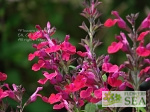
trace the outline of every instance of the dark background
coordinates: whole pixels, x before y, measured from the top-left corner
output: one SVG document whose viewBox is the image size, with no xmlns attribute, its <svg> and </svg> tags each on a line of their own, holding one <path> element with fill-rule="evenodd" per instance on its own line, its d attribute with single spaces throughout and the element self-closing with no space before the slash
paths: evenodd
<svg viewBox="0 0 150 112">
<path fill-rule="evenodd" d="M 15 83 L 16 84 L 22 84 L 26 88 L 26 92 L 24 96 L 25 101 L 35 90 L 38 85 L 37 81 L 42 75 L 41 71 L 35 72 L 31 70 L 32 65 L 38 60 L 30 62 L 28 60 L 28 54 L 34 51 L 32 47 L 33 42 L 28 39 L 27 35 L 30 31 L 28 30 L 36 30 L 35 25 L 39 24 L 43 29 L 46 25 L 47 21 L 50 21 L 52 26 L 54 26 L 57 28 L 57 32 L 53 37 L 63 40 L 66 34 L 70 34 L 71 38 L 70 40 L 73 45 L 77 46 L 77 49 L 80 49 L 81 46 L 79 45 L 80 39 L 85 37 L 86 33 L 77 26 L 80 26 L 83 20 L 86 21 L 85 18 L 81 17 L 80 14 L 83 9 L 82 4 L 83 0 L 0 0 L 0 71 L 5 72 L 8 76 L 7 83 L 11 84 Z M 112 10 L 117 10 L 124 20 L 126 15 L 139 12 L 139 17 L 137 20 L 136 25 L 137 27 L 140 23 L 146 16 L 150 11 L 150 0 L 101 0 L 102 4 L 98 8 L 102 14 L 100 18 L 101 22 L 104 23 L 106 19 L 110 17 L 112 18 L 111 13 Z M 115 40 L 114 37 L 115 34 L 119 34 L 120 29 L 116 26 L 109 29 L 105 28 L 101 29 L 97 34 L 96 37 L 104 43 L 96 50 L 97 54 L 107 54 L 107 47 L 111 42 Z M 38 101 L 30 105 L 25 108 L 25 112 L 54 112 L 52 109 L 52 105 L 44 103 L 39 97 Z M 121 51 L 115 55 L 111 55 L 111 61 L 120 64 L 125 60 L 125 56 Z M 40 93 L 47 96 L 54 91 L 52 87 L 48 84 L 44 86 L 44 90 Z M 17 104 L 10 100 L 10 103 L 15 106 Z"/>
</svg>

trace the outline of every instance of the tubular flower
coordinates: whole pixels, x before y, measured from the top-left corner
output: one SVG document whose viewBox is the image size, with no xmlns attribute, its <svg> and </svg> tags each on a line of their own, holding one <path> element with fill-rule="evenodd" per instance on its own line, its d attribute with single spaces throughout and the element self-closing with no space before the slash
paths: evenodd
<svg viewBox="0 0 150 112">
<path fill-rule="evenodd" d="M 141 29 L 150 28 L 150 14 L 148 14 L 148 15 L 142 22 L 139 28 Z"/>
<path fill-rule="evenodd" d="M 29 104 L 35 102 L 38 96 L 41 97 L 43 97 L 39 94 L 37 93 L 43 89 L 43 87 L 37 87 L 36 91 L 32 94 L 26 103 L 27 106 Z"/>
<path fill-rule="evenodd" d="M 1 88 L 0 89 L 0 101 L 4 98 L 8 96 L 8 93 L 6 92 Z"/>
<path fill-rule="evenodd" d="M 117 19 L 111 20 L 113 19 L 110 19 L 106 20 L 106 22 L 104 24 L 105 27 L 111 27 L 115 25 L 117 21 Z"/>
<path fill-rule="evenodd" d="M 115 16 L 117 19 L 118 28 L 119 27 L 125 29 L 126 28 L 126 24 L 124 20 L 120 17 L 117 11 L 112 11 L 111 14 Z"/>
<path fill-rule="evenodd" d="M 49 98 L 48 101 L 50 104 L 54 104 L 55 103 L 60 102 L 61 98 L 62 100 L 62 95 L 60 93 L 54 94 L 52 93 Z"/>
<path fill-rule="evenodd" d="M 37 64 L 36 62 L 32 67 L 32 70 L 37 71 L 41 69 L 44 65 L 45 64 L 43 60 L 39 60 Z"/>
<path fill-rule="evenodd" d="M 107 79 L 108 84 L 112 86 L 113 87 L 119 87 L 122 83 L 122 81 L 113 77 L 108 77 L 108 81 Z"/>
<path fill-rule="evenodd" d="M 116 43 L 118 42 L 112 42 L 110 47 L 109 45 L 107 52 L 108 50 L 108 53 L 112 54 L 110 53 L 115 53 L 119 51 L 123 46 L 124 45 L 120 42 Z"/>
<path fill-rule="evenodd" d="M 85 98 L 90 97 L 93 90 L 93 88 L 87 88 L 86 90 L 82 90 L 80 93 L 80 97 L 83 98 Z"/>
<path fill-rule="evenodd" d="M 137 46 L 136 52 L 139 56 L 144 57 L 146 57 L 150 55 L 150 50 L 147 49 L 143 46 L 139 46 L 138 48 Z"/>
<path fill-rule="evenodd" d="M 0 72 L 0 81 L 3 81 L 7 79 L 7 75 L 4 73 Z"/>
<path fill-rule="evenodd" d="M 70 56 L 76 53 L 76 47 L 69 43 L 68 41 L 70 37 L 69 35 L 66 35 L 65 41 L 61 44 L 61 50 L 63 51 L 62 55 L 62 59 L 68 61 L 70 58 Z"/>
<path fill-rule="evenodd" d="M 150 31 L 144 31 L 146 32 L 142 32 L 138 37 L 137 40 L 139 41 L 143 40 L 145 36 L 149 34 Z"/>
<path fill-rule="evenodd" d="M 102 67 L 103 71 L 110 73 L 118 72 L 119 68 L 117 65 L 113 65 L 110 63 L 103 63 Z"/>
<path fill-rule="evenodd" d="M 42 38 L 43 36 L 42 32 L 41 31 L 37 31 L 33 33 L 29 33 L 28 36 L 31 40 L 35 40 L 39 38 Z"/>
<path fill-rule="evenodd" d="M 110 13 L 116 17 L 117 18 L 113 20 L 111 19 L 106 20 L 106 23 L 105 21 L 104 26 L 108 27 L 112 27 L 113 26 L 117 23 L 118 27 L 123 28 L 121 29 L 125 29 L 127 27 L 125 22 L 119 15 L 117 11 L 113 11 Z"/>
<path fill-rule="evenodd" d="M 99 89 L 94 91 L 94 94 L 96 98 L 102 99 L 102 91 L 109 91 L 109 89 L 107 88 L 101 88 Z"/>
<path fill-rule="evenodd" d="M 87 79 L 82 75 L 78 75 L 72 84 L 71 82 L 70 84 L 65 86 L 65 91 L 68 92 L 73 92 L 77 91 L 82 88 L 86 86 L 86 83 Z"/>
</svg>

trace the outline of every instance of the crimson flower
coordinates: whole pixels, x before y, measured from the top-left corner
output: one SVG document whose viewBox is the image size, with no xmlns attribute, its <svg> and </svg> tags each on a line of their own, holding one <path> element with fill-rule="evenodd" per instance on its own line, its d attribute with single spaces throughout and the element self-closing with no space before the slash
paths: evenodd
<svg viewBox="0 0 150 112">
<path fill-rule="evenodd" d="M 120 41 L 123 45 L 121 49 L 123 51 L 129 53 L 130 51 L 130 47 L 125 34 L 122 32 L 120 32 L 121 37 L 120 35 L 121 38 Z M 116 38 L 117 38 L 117 37 L 116 36 Z"/>
<path fill-rule="evenodd" d="M 104 87 L 102 88 L 101 88 L 97 90 L 94 91 L 94 94 L 96 98 L 102 99 L 102 91 L 109 91 L 109 89 Z"/>
<path fill-rule="evenodd" d="M 1 100 L 9 95 L 8 94 L 8 93 L 2 90 L 4 89 L 0 88 L 0 100 Z"/>
<path fill-rule="evenodd" d="M 141 77 L 144 73 L 148 73 L 150 70 L 150 66 L 147 66 L 147 67 L 141 70 L 138 76 Z"/>
<path fill-rule="evenodd" d="M 86 86 L 90 86 L 89 87 L 96 84 L 96 78 L 94 73 L 87 71 L 83 71 L 85 72 L 81 72 L 79 73 L 86 77 L 87 81 L 86 79 Z"/>
<path fill-rule="evenodd" d="M 61 47 L 60 45 L 55 45 L 51 47 L 46 49 L 45 50 L 46 53 L 51 53 L 59 51 Z"/>
<path fill-rule="evenodd" d="M 9 97 L 17 101 L 19 100 L 17 99 L 13 90 L 11 90 L 8 84 L 4 84 L 4 86 L 9 90 L 6 90 Z M 13 87 L 14 87 L 14 86 L 13 85 Z"/>
<path fill-rule="evenodd" d="M 61 109 L 65 107 L 64 103 L 62 102 L 59 104 L 55 104 L 53 107 L 53 109 L 57 109 L 55 110 L 60 109 Z"/>
<path fill-rule="evenodd" d="M 24 93 L 25 89 L 20 85 L 12 84 L 12 88 L 13 87 L 11 90 L 8 84 L 4 84 L 4 86 L 8 89 L 6 91 L 8 95 L 8 97 L 18 102 L 20 102 L 22 99 L 22 97 Z"/>
<path fill-rule="evenodd" d="M 109 76 L 107 80 L 108 84 L 112 86 L 113 87 L 119 87 L 122 83 L 122 81 L 116 78 L 112 77 Z"/>
<path fill-rule="evenodd" d="M 138 48 L 137 46 L 136 52 L 139 56 L 146 57 L 150 55 L 150 50 L 147 49 L 143 46 L 139 46 Z"/>
<path fill-rule="evenodd" d="M 39 78 L 38 83 L 43 85 L 49 80 L 46 78 L 42 78 L 44 79 L 40 79 Z"/>
<path fill-rule="evenodd" d="M 117 21 L 117 19 L 111 20 L 113 19 L 107 19 L 104 24 L 104 26 L 109 27 L 111 27 L 115 25 Z"/>
<path fill-rule="evenodd" d="M 118 42 L 112 42 L 110 46 L 108 48 L 108 53 L 111 53 L 109 54 L 114 53 L 115 53 L 119 51 L 123 46 L 124 45 L 120 42 L 116 43 Z"/>
<path fill-rule="evenodd" d="M 55 104 L 53 107 L 53 109 L 62 109 L 64 106 L 69 112 L 73 112 L 70 110 L 69 103 L 65 100 L 63 99 L 61 103 L 59 104 Z"/>
<path fill-rule="evenodd" d="M 87 81 L 86 77 L 82 75 L 78 75 L 72 84 L 71 82 L 70 84 L 65 86 L 66 92 L 73 92 L 77 91 L 82 88 L 85 87 L 86 81 Z"/>
<path fill-rule="evenodd" d="M 87 56 L 87 52 L 77 51 L 77 54 L 82 57 L 86 57 Z"/>
<path fill-rule="evenodd" d="M 126 28 L 126 24 L 124 20 L 120 17 L 117 11 L 112 11 L 111 14 L 115 16 L 117 19 L 117 21 L 118 27 L 122 28 Z"/>
<path fill-rule="evenodd" d="M 36 51 L 32 54 L 31 52 L 28 56 L 28 60 L 30 61 L 34 59 L 36 57 L 34 56 L 39 56 L 39 51 Z"/>
<path fill-rule="evenodd" d="M 61 98 L 62 100 L 62 95 L 59 93 L 56 94 L 52 93 L 49 98 L 48 101 L 50 104 L 54 104 L 55 103 L 60 102 Z"/>
<path fill-rule="evenodd" d="M 93 88 L 89 88 L 91 87 L 87 88 L 86 90 L 82 90 L 80 93 L 80 97 L 83 98 L 85 98 L 90 97 L 93 90 Z"/>
<path fill-rule="evenodd" d="M 113 11 L 110 13 L 116 17 L 117 18 L 113 20 L 111 19 L 106 20 L 106 23 L 105 21 L 104 26 L 109 27 L 114 26 L 117 22 L 118 27 L 125 29 L 127 27 L 125 22 L 119 15 L 117 11 Z"/>
<path fill-rule="evenodd" d="M 90 49 L 87 45 L 84 45 L 84 46 L 86 50 L 86 52 L 78 51 L 77 52 L 78 55 L 82 57 L 87 57 L 91 59 L 92 59 L 92 55 Z"/>
<path fill-rule="evenodd" d="M 41 69 L 44 65 L 45 64 L 43 60 L 39 60 L 37 64 L 36 62 L 32 67 L 32 70 L 37 71 Z"/>
<path fill-rule="evenodd" d="M 69 35 L 66 35 L 65 40 L 61 45 L 61 50 L 63 51 L 62 54 L 62 59 L 68 61 L 70 59 L 70 55 L 72 55 L 76 53 L 76 47 L 69 43 L 68 41 L 70 37 Z"/>
<path fill-rule="evenodd" d="M 118 72 L 119 68 L 117 65 L 113 65 L 110 63 L 103 63 L 102 68 L 103 71 L 110 73 Z"/>
<path fill-rule="evenodd" d="M 99 103 L 97 102 L 101 101 L 101 99 L 93 97 L 90 99 L 91 104 L 92 103 Z"/>
<path fill-rule="evenodd" d="M 148 28 L 150 27 L 150 13 L 142 22 L 140 26 L 141 29 Z"/>
<path fill-rule="evenodd" d="M 7 75 L 4 73 L 0 72 L 0 81 L 3 81 L 7 79 Z"/>
<path fill-rule="evenodd" d="M 138 37 L 137 40 L 139 41 L 143 40 L 145 36 L 149 33 L 150 33 L 150 31 L 144 31 L 146 32 L 142 32 Z"/>
<path fill-rule="evenodd" d="M 43 37 L 43 35 L 41 31 L 35 31 L 37 32 L 29 33 L 28 36 L 31 40 L 35 40 L 39 38 Z"/>
<path fill-rule="evenodd" d="M 31 103 L 36 101 L 38 95 L 40 97 L 42 96 L 40 94 L 36 94 L 44 88 L 42 87 L 37 87 L 36 91 L 31 95 L 27 102 L 27 104 Z"/>
</svg>

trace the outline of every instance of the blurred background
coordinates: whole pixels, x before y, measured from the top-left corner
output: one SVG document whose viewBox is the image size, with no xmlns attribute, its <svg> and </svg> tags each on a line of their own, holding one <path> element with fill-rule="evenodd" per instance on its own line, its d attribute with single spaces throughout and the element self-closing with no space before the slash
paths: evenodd
<svg viewBox="0 0 150 112">
<path fill-rule="evenodd" d="M 24 100 L 28 99 L 29 96 L 35 91 L 37 86 L 41 86 L 36 82 L 42 75 L 41 71 L 35 72 L 31 70 L 32 65 L 37 61 L 35 60 L 29 63 L 28 58 L 28 54 L 34 51 L 31 45 L 35 42 L 29 40 L 27 36 L 28 33 L 35 30 L 35 25 L 39 24 L 43 29 L 46 25 L 47 21 L 50 21 L 52 26 L 54 26 L 57 28 L 57 32 L 53 37 L 63 40 L 66 34 L 70 34 L 71 38 L 70 40 L 73 45 L 77 46 L 78 51 L 82 47 L 78 44 L 81 38 L 85 38 L 86 33 L 77 26 L 81 25 L 82 21 L 86 21 L 86 19 L 80 15 L 84 7 L 82 5 L 83 0 L 0 0 L 0 71 L 5 72 L 8 76 L 7 83 L 11 84 L 15 83 L 16 84 L 21 84 L 25 87 L 26 91 L 24 95 Z M 99 18 L 103 24 L 107 18 L 111 17 L 111 11 L 114 10 L 118 11 L 122 18 L 124 19 L 128 14 L 140 12 L 139 17 L 137 20 L 136 26 L 139 26 L 140 22 L 145 18 L 150 11 L 150 0 L 100 0 L 102 3 L 98 8 L 103 15 Z M 117 26 L 108 29 L 104 28 L 99 30 L 96 35 L 96 39 L 97 38 L 104 43 L 96 50 L 97 54 L 107 54 L 107 46 L 111 44 L 111 42 L 115 40 L 114 35 L 119 34 L 120 30 Z M 38 97 L 38 101 L 26 107 L 24 112 L 65 112 L 65 110 L 61 110 L 57 111 L 52 110 L 52 105 L 45 103 Z M 120 64 L 126 59 L 122 52 L 119 52 L 115 55 L 111 56 L 111 61 Z M 47 96 L 55 90 L 49 85 L 45 85 L 44 90 L 40 93 Z M 15 106 L 17 104 L 10 100 L 11 105 Z M 119 55 L 122 58 L 118 58 Z"/>
</svg>

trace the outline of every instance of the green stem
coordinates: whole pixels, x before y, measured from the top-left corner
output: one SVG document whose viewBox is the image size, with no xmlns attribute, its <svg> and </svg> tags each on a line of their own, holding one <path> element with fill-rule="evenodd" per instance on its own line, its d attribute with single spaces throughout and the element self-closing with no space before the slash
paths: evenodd
<svg viewBox="0 0 150 112">
<path fill-rule="evenodd" d="M 22 101 L 21 101 L 20 105 L 21 109 L 20 107 L 20 112 L 23 112 L 25 105 L 22 106 Z"/>
<path fill-rule="evenodd" d="M 68 73 L 68 68 L 65 64 L 63 60 L 61 60 L 60 63 L 61 67 L 62 65 L 63 70 L 67 75 Z"/>
</svg>

